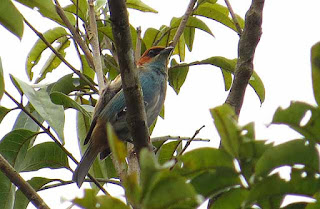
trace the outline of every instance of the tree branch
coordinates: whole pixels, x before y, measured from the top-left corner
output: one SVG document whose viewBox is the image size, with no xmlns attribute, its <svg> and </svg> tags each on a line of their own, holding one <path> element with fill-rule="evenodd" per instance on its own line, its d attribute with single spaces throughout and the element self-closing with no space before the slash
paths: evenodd
<svg viewBox="0 0 320 209">
<path fill-rule="evenodd" d="M 98 92 L 98 91 L 92 83 L 78 70 L 71 65 L 56 49 L 52 47 L 52 45 L 47 41 L 43 35 L 43 34 L 38 31 L 25 19 L 24 20 L 24 21 L 35 34 L 46 44 L 48 48 L 50 48 L 53 53 L 76 74 L 80 77 L 79 78 L 86 82 L 90 87 L 93 91 Z"/>
<path fill-rule="evenodd" d="M 251 5 L 249 9 L 246 14 L 245 21 L 245 26 L 242 34 L 239 41 L 238 48 L 238 59 L 234 76 L 233 85 L 232 83 L 231 89 L 227 98 L 226 103 L 231 105 L 235 110 L 236 114 L 239 116 L 240 112 L 243 102 L 246 88 L 248 84 L 250 78 L 253 72 L 253 62 L 255 50 L 260 39 L 262 32 L 261 26 L 262 24 L 262 15 L 264 3 L 264 0 L 253 0 Z"/>
<path fill-rule="evenodd" d="M 37 193 L 29 183 L 25 181 L 13 167 L 7 161 L 0 153 L 0 170 L 9 178 L 11 182 L 15 184 L 21 191 L 30 201 L 36 208 L 46 209 L 50 209 L 43 200 Z"/>
<path fill-rule="evenodd" d="M 99 88 L 100 95 L 105 86 L 104 81 L 104 75 L 103 73 L 101 60 L 100 49 L 99 44 L 97 27 L 95 14 L 93 0 L 90 0 L 88 1 L 89 5 L 89 27 L 92 35 L 92 39 L 90 41 L 93 51 L 93 62 L 95 67 L 95 71 L 97 75 L 98 84 Z"/>
<path fill-rule="evenodd" d="M 62 8 L 59 3 L 58 0 L 54 0 L 56 5 L 56 10 L 58 14 L 67 27 L 71 33 L 73 37 L 76 41 L 84 53 L 88 63 L 91 68 L 95 69 L 95 68 L 92 55 L 88 47 L 82 39 L 78 32 L 70 22 L 66 16 L 63 9 Z"/>
<path fill-rule="evenodd" d="M 149 134 L 148 127 L 146 121 L 146 116 L 140 83 L 136 71 L 136 67 L 134 61 L 134 51 L 133 51 L 131 38 L 129 26 L 128 13 L 126 8 L 126 4 L 125 0 L 108 0 L 110 13 L 110 18 L 112 25 L 112 30 L 116 46 L 116 51 L 117 51 L 120 69 L 122 81 L 122 85 L 124 93 L 127 109 L 127 121 L 128 125 L 135 147 L 135 151 L 139 154 L 142 148 L 146 147 L 151 150 L 151 145 L 149 141 Z"/>
<path fill-rule="evenodd" d="M 179 40 L 184 30 L 187 23 L 188 19 L 192 12 L 195 4 L 198 1 L 196 0 L 190 0 L 189 4 L 185 13 L 182 18 L 182 19 L 178 28 L 171 44 L 170 45 L 174 47 L 175 47 Z"/>
<path fill-rule="evenodd" d="M 225 0 L 225 2 L 228 8 L 229 12 L 230 13 L 236 28 L 238 32 L 238 35 L 241 36 L 242 32 L 242 30 L 235 14 L 229 1 L 230 0 Z"/>
</svg>

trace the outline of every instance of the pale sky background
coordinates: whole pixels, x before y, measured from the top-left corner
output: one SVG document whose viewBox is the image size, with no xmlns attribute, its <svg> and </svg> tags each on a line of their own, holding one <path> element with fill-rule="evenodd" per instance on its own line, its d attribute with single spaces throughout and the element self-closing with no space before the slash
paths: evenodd
<svg viewBox="0 0 320 209">
<path fill-rule="evenodd" d="M 279 143 L 299 137 L 297 133 L 284 126 L 276 125 L 268 126 L 277 107 L 287 107 L 293 99 L 315 104 L 312 91 L 310 57 L 310 47 L 320 40 L 320 0 L 301 1 L 295 0 L 266 0 L 264 10 L 262 38 L 257 48 L 254 62 L 256 71 L 264 83 L 266 91 L 266 98 L 261 107 L 258 98 L 250 86 L 248 88 L 239 121 L 241 125 L 254 121 L 256 129 L 256 135 L 258 139 L 266 139 Z M 219 69 L 209 65 L 190 67 L 188 77 L 178 96 L 169 86 L 165 105 L 166 109 L 165 120 L 159 120 L 153 135 L 158 136 L 170 135 L 191 137 L 198 128 L 205 124 L 198 137 L 211 139 L 210 143 L 193 143 L 192 148 L 203 146 L 218 147 L 219 137 L 214 127 L 209 108 L 221 105 L 225 100 L 228 94 L 224 90 L 222 75 Z M 6 80 L 6 90 L 16 97 L 20 98 L 14 87 L 10 84 L 9 73 L 27 82 L 25 63 L 27 54 L 37 39 L 36 35 L 25 25 L 24 37 L 20 40 L 0 26 L 0 54 Z M 215 22 L 208 20 L 206 22 L 215 36 L 214 38 L 204 32 L 197 30 L 193 51 L 186 54 L 186 62 L 204 59 L 213 56 L 224 56 L 228 58 L 237 58 L 237 51 L 238 35 L 233 31 Z M 130 10 L 130 21 L 135 26 L 142 26 L 142 32 L 149 27 L 159 28 L 163 24 L 168 25 L 173 16 L 178 17 L 182 16 L 189 1 L 177 0 L 144 0 L 145 3 L 157 10 L 159 14 L 146 13 Z M 50 207 L 55 209 L 68 207 L 71 202 L 65 201 L 61 203 L 61 199 L 67 200 L 81 195 L 84 188 L 89 188 L 87 183 L 79 190 L 76 185 L 71 185 L 45 191 L 39 193 Z M 67 148 L 80 161 L 80 154 L 78 148 L 74 121 L 75 111 L 68 111 L 66 118 L 65 135 Z M 38 30 L 43 32 L 57 25 L 48 20 L 45 20 L 36 12 L 18 5 L 25 17 Z M 14 111 L 3 120 L 0 126 L 0 138 L 10 131 L 18 112 Z M 235 12 L 243 17 L 250 5 L 251 0 L 230 0 Z M 39 173 L 49 178 L 61 178 L 67 180 L 71 179 L 71 172 L 44 169 Z M 56 80 L 56 76 L 62 76 L 60 72 L 72 73 L 64 64 L 56 74 L 50 75 L 52 79 Z M 13 103 L 5 95 L 0 104 L 6 107 L 13 107 Z M 66 58 L 74 66 L 79 67 L 78 57 L 71 55 Z M 114 191 L 116 197 L 122 198 L 117 187 L 108 185 L 106 189 Z M 32 178 L 31 174 L 25 174 L 26 179 Z M 217 1 L 224 6 L 224 1 Z M 71 162 L 71 166 L 75 169 L 75 165 Z M 35 208 L 30 203 L 29 208 Z"/>
</svg>

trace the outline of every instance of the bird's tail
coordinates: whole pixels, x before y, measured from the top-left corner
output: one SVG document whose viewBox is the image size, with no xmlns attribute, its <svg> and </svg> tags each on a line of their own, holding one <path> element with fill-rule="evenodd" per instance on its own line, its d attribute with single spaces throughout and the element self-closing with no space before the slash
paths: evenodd
<svg viewBox="0 0 320 209">
<path fill-rule="evenodd" d="M 77 183 L 78 187 L 80 188 L 90 168 L 99 152 L 99 149 L 94 149 L 94 146 L 93 148 L 92 143 L 90 143 L 81 160 L 78 166 L 74 172 L 73 177 L 73 181 Z"/>
</svg>

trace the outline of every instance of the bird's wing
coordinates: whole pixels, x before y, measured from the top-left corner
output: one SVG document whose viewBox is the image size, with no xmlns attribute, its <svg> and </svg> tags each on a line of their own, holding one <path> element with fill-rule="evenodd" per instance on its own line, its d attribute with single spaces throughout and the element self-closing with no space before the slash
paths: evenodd
<svg viewBox="0 0 320 209">
<path fill-rule="evenodd" d="M 86 137 L 84 141 L 84 144 L 87 144 L 89 141 L 91 137 L 92 132 L 97 122 L 97 120 L 101 112 L 107 105 L 114 96 L 121 90 L 122 86 L 122 81 L 120 75 L 119 75 L 107 86 L 103 90 L 101 95 L 95 107 L 91 124 L 88 132 Z"/>
</svg>

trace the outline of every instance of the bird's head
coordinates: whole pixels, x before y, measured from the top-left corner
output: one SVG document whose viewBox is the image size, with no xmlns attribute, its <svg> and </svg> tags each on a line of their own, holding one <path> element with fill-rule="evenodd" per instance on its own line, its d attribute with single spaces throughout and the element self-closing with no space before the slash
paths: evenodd
<svg viewBox="0 0 320 209">
<path fill-rule="evenodd" d="M 144 66 L 150 64 L 150 63 L 158 65 L 162 65 L 167 66 L 168 60 L 173 49 L 174 48 L 170 46 L 165 48 L 166 47 L 158 46 L 154 46 L 145 51 L 137 63 L 137 66 Z"/>
</svg>

